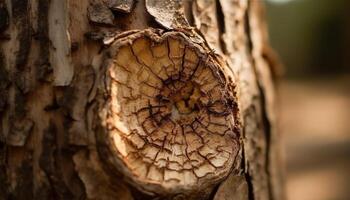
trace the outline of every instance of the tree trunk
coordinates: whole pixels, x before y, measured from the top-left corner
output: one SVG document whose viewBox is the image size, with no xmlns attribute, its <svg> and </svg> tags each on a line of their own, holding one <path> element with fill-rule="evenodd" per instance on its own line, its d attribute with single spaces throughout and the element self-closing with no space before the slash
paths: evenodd
<svg viewBox="0 0 350 200">
<path fill-rule="evenodd" d="M 268 45 L 262 9 L 259 0 L 195 0 L 191 1 L 161 0 L 0 0 L 0 199 L 222 199 L 247 200 L 271 199 L 280 200 L 284 198 L 278 135 L 275 128 L 273 76 L 277 68 L 276 60 Z"/>
</svg>

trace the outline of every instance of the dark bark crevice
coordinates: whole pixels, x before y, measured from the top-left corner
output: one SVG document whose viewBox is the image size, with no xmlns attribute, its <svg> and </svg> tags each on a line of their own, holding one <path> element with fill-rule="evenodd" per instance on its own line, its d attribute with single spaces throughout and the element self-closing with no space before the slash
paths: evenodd
<svg viewBox="0 0 350 200">
<path fill-rule="evenodd" d="M 17 37 L 19 42 L 19 47 L 18 51 L 16 55 L 16 69 L 19 70 L 23 70 L 27 63 L 29 52 L 30 52 L 31 36 L 30 20 L 29 13 L 29 1 L 27 0 L 12 0 L 12 16 L 13 22 L 18 30 L 19 30 L 18 33 Z"/>
<path fill-rule="evenodd" d="M 0 36 L 2 32 L 3 32 L 8 28 L 9 24 L 9 15 L 5 2 L 5 0 L 1 0 L 0 3 Z"/>
<path fill-rule="evenodd" d="M 62 169 L 58 159 L 62 154 L 61 150 L 58 146 L 57 142 L 57 138 L 58 131 L 56 125 L 51 121 L 48 127 L 44 133 L 42 143 L 42 149 L 44 149 L 40 157 L 39 164 L 41 168 L 45 173 L 52 193 L 51 195 L 56 199 L 73 199 L 74 196 L 70 190 L 65 183 L 62 173 Z"/>
<path fill-rule="evenodd" d="M 247 157 L 246 159 L 244 145 L 243 143 L 242 148 L 242 154 L 241 169 L 244 170 L 244 176 L 247 183 L 248 189 L 248 200 L 255 200 L 254 193 L 254 186 L 253 181 L 248 168 L 249 168 L 248 164 L 246 161 Z M 243 138 L 245 138 L 245 130 L 243 130 Z"/>
<path fill-rule="evenodd" d="M 35 38 L 39 43 L 39 49 L 40 47 L 38 59 L 36 65 L 36 76 L 37 80 L 45 81 L 49 81 L 50 79 L 50 75 L 52 74 L 53 70 L 52 66 L 51 66 L 49 58 L 50 54 L 50 46 L 48 17 L 49 13 L 49 8 L 51 0 L 39 0 L 37 10 L 38 8 L 38 22 L 37 20 L 38 25 L 37 32 L 35 36 Z"/>
<path fill-rule="evenodd" d="M 4 144 L 4 140 L 0 134 L 0 184 L 0 199 L 8 199 L 8 187 L 7 170 L 7 147 L 5 143 Z"/>
<path fill-rule="evenodd" d="M 33 180 L 33 169 L 32 160 L 30 155 L 28 155 L 26 159 L 22 162 L 20 167 L 16 169 L 17 181 L 16 179 L 17 184 L 13 191 L 10 192 L 9 199 L 19 200 L 32 199 L 33 199 L 34 195 L 33 196 L 34 189 Z"/>
<path fill-rule="evenodd" d="M 266 99 L 264 93 L 260 85 L 259 88 L 261 95 L 261 99 L 260 104 L 262 108 L 262 127 L 264 131 L 265 135 L 265 144 L 266 148 L 265 163 L 265 170 L 267 175 L 268 189 L 269 196 L 271 200 L 274 200 L 274 196 L 272 190 L 272 186 L 270 170 L 270 163 L 271 145 L 271 127 L 269 119 L 268 121 L 266 106 Z"/>
<path fill-rule="evenodd" d="M 228 55 L 228 51 L 226 45 L 226 44 L 223 38 L 223 34 L 225 34 L 226 30 L 225 23 L 225 19 L 224 15 L 220 1 L 221 0 L 216 0 L 216 17 L 218 26 L 219 36 L 218 34 L 219 40 L 219 42 L 220 48 L 224 54 Z"/>
<path fill-rule="evenodd" d="M 261 122 L 259 123 L 261 127 L 260 128 L 264 134 L 265 149 L 264 160 L 265 165 L 264 166 L 264 170 L 266 174 L 267 182 L 267 190 L 269 199 L 273 200 L 274 196 L 272 190 L 272 186 L 270 170 L 270 162 L 271 138 L 271 125 L 267 115 L 268 110 L 266 108 L 267 106 L 265 92 L 262 85 L 261 81 L 257 77 L 257 84 L 260 96 L 258 102 L 261 109 L 260 115 Z M 245 31 L 247 34 L 247 43 L 248 51 L 250 52 L 252 64 L 256 77 L 260 76 L 256 67 L 257 63 L 254 57 L 254 43 L 252 37 L 251 22 L 251 18 L 250 14 L 252 9 L 251 2 L 248 1 L 247 10 L 245 17 L 244 23 Z"/>
</svg>

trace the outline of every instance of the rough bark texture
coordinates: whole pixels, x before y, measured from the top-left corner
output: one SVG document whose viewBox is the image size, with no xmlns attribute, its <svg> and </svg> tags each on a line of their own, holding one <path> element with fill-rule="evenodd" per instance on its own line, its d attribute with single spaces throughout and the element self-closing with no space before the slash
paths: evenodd
<svg viewBox="0 0 350 200">
<path fill-rule="evenodd" d="M 172 0 L 86 0 L 82 1 L 64 0 L 0 0 L 0 199 L 194 199 L 237 200 L 284 199 L 282 168 L 279 153 L 279 136 L 275 128 L 274 93 L 274 73 L 278 65 L 268 43 L 262 8 L 260 0 L 194 0 L 190 1 Z"/>
</svg>

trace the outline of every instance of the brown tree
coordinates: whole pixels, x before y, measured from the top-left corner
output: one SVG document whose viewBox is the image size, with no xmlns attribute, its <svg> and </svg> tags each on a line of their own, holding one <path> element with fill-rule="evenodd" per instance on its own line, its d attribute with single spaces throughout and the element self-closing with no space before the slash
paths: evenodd
<svg viewBox="0 0 350 200">
<path fill-rule="evenodd" d="M 284 199 L 278 134 L 275 127 L 273 78 L 277 63 L 269 47 L 260 0 L 80 0 L 0 0 L 0 199 L 222 199 L 246 200 L 271 199 L 279 200 Z"/>
</svg>

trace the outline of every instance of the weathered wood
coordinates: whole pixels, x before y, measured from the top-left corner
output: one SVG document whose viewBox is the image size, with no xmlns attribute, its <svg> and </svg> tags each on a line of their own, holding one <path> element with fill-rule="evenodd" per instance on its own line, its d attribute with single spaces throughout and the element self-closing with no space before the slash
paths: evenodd
<svg viewBox="0 0 350 200">
<path fill-rule="evenodd" d="M 79 1 L 57 0 L 0 0 L 0 199 L 210 199 L 221 200 L 284 199 L 283 180 L 283 166 L 279 154 L 279 135 L 276 129 L 274 78 L 278 63 L 274 54 L 269 46 L 261 1 L 231 0 L 89 0 Z M 145 109 L 148 114 L 138 117 Z M 160 133 L 153 135 L 155 129 Z"/>
</svg>

